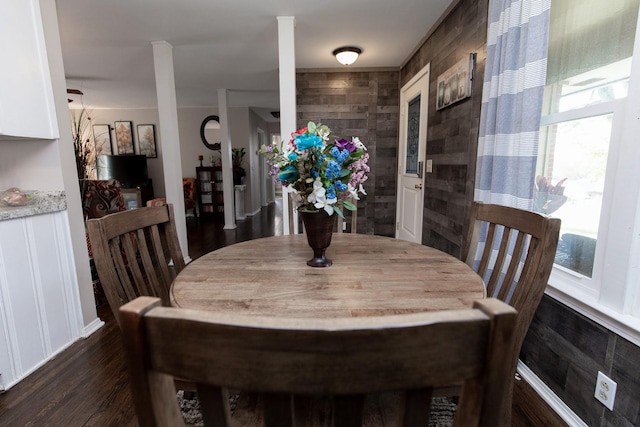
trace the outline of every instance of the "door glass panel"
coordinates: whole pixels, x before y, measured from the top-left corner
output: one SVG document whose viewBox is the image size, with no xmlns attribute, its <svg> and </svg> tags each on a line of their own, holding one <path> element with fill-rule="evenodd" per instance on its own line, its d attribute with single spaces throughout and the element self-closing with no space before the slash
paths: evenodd
<svg viewBox="0 0 640 427">
<path fill-rule="evenodd" d="M 417 174 L 418 170 L 419 139 L 420 121 L 420 95 L 419 95 L 408 103 L 407 124 L 407 146 L 405 168 L 405 174 Z"/>
</svg>

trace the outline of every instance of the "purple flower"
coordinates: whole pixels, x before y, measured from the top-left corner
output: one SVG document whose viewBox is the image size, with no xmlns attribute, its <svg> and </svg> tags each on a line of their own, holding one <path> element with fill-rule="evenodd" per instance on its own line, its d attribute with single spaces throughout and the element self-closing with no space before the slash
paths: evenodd
<svg viewBox="0 0 640 427">
<path fill-rule="evenodd" d="M 342 150 L 346 149 L 349 153 L 353 152 L 357 149 L 356 145 L 353 141 L 349 141 L 344 139 L 339 139 L 341 140 L 335 140 L 335 145 Z"/>
</svg>

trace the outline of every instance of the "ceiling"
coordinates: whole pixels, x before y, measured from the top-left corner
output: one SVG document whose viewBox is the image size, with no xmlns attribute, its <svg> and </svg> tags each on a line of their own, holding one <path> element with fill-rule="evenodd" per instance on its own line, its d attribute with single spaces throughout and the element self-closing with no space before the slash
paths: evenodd
<svg viewBox="0 0 640 427">
<path fill-rule="evenodd" d="M 72 99 L 94 109 L 109 108 L 156 108 L 157 103 L 151 42 L 164 40 L 173 46 L 174 69 L 178 107 L 205 107 L 217 105 L 217 89 L 227 89 L 229 107 L 251 107 L 268 111 L 279 110 L 278 77 L 277 16 L 295 16 L 296 68 L 347 68 L 337 63 L 331 52 L 336 48 L 350 44 L 364 50 L 352 68 L 400 67 L 455 0 L 124 0 L 57 0 L 57 7 L 67 88 L 80 89 L 85 95 L 68 95 Z"/>
</svg>

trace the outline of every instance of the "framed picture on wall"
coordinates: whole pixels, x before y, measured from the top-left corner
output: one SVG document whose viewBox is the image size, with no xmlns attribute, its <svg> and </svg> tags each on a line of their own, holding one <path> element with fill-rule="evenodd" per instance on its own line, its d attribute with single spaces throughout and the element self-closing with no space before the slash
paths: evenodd
<svg viewBox="0 0 640 427">
<path fill-rule="evenodd" d="M 116 121 L 114 125 L 116 137 L 117 154 L 134 154 L 134 149 L 132 129 L 132 121 Z"/>
<path fill-rule="evenodd" d="M 438 76 L 437 81 L 437 86 L 436 109 L 438 110 L 460 101 L 471 96 L 472 79 L 475 61 L 475 53 L 471 53 L 468 58 L 461 60 L 457 63 Z"/>
<path fill-rule="evenodd" d="M 137 126 L 137 132 L 138 154 L 144 155 L 148 158 L 156 158 L 157 156 L 155 134 L 155 129 L 153 124 L 141 124 Z"/>
<path fill-rule="evenodd" d="M 113 153 L 112 146 L 111 133 L 111 129 L 110 125 L 106 124 L 97 124 L 93 126 L 93 134 L 96 152 L 96 155 L 110 155 Z"/>
</svg>

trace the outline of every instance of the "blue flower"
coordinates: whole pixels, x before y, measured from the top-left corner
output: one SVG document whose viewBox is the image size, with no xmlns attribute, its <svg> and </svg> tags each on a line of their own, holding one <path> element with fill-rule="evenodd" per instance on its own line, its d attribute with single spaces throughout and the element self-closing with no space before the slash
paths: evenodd
<svg viewBox="0 0 640 427">
<path fill-rule="evenodd" d="M 326 190 L 326 195 L 327 199 L 335 199 L 336 197 L 336 193 L 335 189 L 333 185 L 329 185 L 327 189 Z"/>
<path fill-rule="evenodd" d="M 342 192 L 347 191 L 347 185 L 346 185 L 341 181 L 336 181 L 335 183 L 335 187 L 338 191 Z"/>
<path fill-rule="evenodd" d="M 271 167 L 270 171 L 283 186 L 291 188 L 298 196 L 297 207 L 308 210 L 324 210 L 330 215 L 334 212 L 343 217 L 342 210 L 333 207 L 342 200 L 346 209 L 356 209 L 346 198 L 358 199 L 358 194 L 365 194 L 362 184 L 367 178 L 366 174 L 371 169 L 367 166 L 368 156 L 364 145 L 356 136 L 350 141 L 337 137 L 331 138 L 331 132 L 328 126 L 309 122 L 308 126 L 292 133 L 288 142 L 280 144 L 263 145 L 260 150 Z"/>
<path fill-rule="evenodd" d="M 340 150 L 340 149 L 336 147 L 332 147 L 331 149 L 331 153 L 335 160 L 340 164 L 342 164 L 349 156 L 349 151 L 345 149 L 346 150 Z"/>
<path fill-rule="evenodd" d="M 327 164 L 325 175 L 326 179 L 331 180 L 333 180 L 340 177 L 340 173 L 341 169 L 339 164 L 335 161 L 334 160 L 330 160 Z"/>
<path fill-rule="evenodd" d="M 323 143 L 322 138 L 316 135 L 299 134 L 295 136 L 295 145 L 298 150 L 306 150 L 310 149 L 314 147 L 322 147 Z"/>
</svg>

